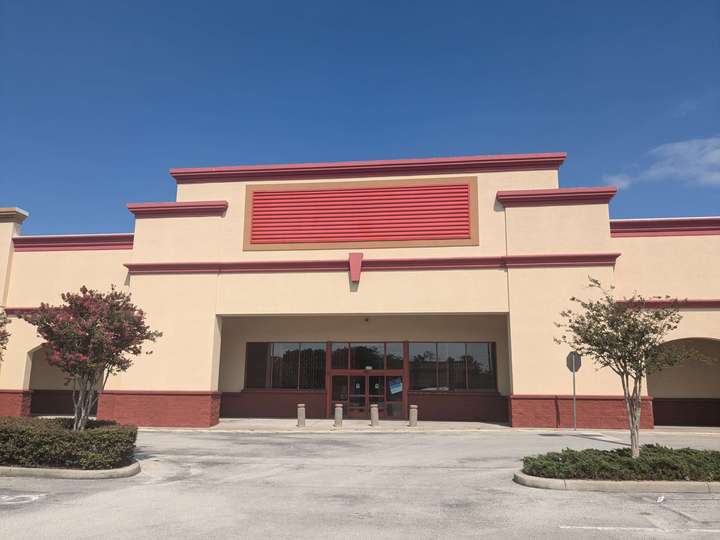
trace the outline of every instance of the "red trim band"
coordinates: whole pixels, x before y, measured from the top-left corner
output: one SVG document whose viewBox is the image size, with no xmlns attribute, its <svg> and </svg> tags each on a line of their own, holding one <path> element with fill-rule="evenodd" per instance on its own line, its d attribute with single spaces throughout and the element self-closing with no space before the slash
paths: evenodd
<svg viewBox="0 0 720 540">
<path fill-rule="evenodd" d="M 162 202 L 132 203 L 127 205 L 128 209 L 137 217 L 184 217 L 207 216 L 223 215 L 228 207 L 228 202 L 223 200 L 218 200 L 214 201 L 196 201 L 174 202 Z"/>
<path fill-rule="evenodd" d="M 133 234 L 119 234 L 64 235 L 42 236 L 20 236 L 12 238 L 15 252 L 60 251 L 112 250 L 129 250 L 133 248 Z"/>
<path fill-rule="evenodd" d="M 277 179 L 288 180 L 308 178 L 384 176 L 491 171 L 524 170 L 559 169 L 566 157 L 566 153 L 539 153 L 535 154 L 518 154 L 389 160 L 260 165 L 227 167 L 175 168 L 170 169 L 170 174 L 179 183 L 193 183 L 231 181 L 243 181 L 259 179 Z"/>
<path fill-rule="evenodd" d="M 720 299 L 649 299 L 642 302 L 632 302 L 628 300 L 620 300 L 619 303 L 626 304 L 632 304 L 645 307 L 659 309 L 670 307 L 676 305 L 681 309 L 687 309 L 720 308 Z"/>
<path fill-rule="evenodd" d="M 610 220 L 611 237 L 645 237 L 668 236 L 691 236 L 720 235 L 720 217 L 704 217 L 700 218 L 678 218 L 656 219 L 622 220 Z"/>
<path fill-rule="evenodd" d="M 149 395 L 154 396 L 167 395 L 192 396 L 196 395 L 201 396 L 218 396 L 222 393 L 218 391 L 174 391 L 170 390 L 166 391 L 140 390 L 103 390 L 100 394 L 111 395 Z"/>
<path fill-rule="evenodd" d="M 496 197 L 505 207 L 517 207 L 584 204 L 607 204 L 617 192 L 617 187 L 596 187 L 592 188 L 568 188 L 498 191 Z"/>
<path fill-rule="evenodd" d="M 360 266 L 363 271 L 412 270 L 437 270 L 527 267 L 613 266 L 620 253 L 600 253 L 596 254 L 519 255 L 488 257 L 441 258 L 415 259 L 363 259 Z M 236 262 L 185 262 L 163 263 L 129 263 L 125 264 L 131 274 L 216 273 L 252 273 L 350 271 L 350 260 L 320 260 L 318 261 L 258 261 Z"/>
<path fill-rule="evenodd" d="M 30 314 L 34 312 L 39 308 L 36 307 L 5 307 L 4 310 L 7 316 L 16 316 L 21 317 L 19 316 Z"/>
</svg>

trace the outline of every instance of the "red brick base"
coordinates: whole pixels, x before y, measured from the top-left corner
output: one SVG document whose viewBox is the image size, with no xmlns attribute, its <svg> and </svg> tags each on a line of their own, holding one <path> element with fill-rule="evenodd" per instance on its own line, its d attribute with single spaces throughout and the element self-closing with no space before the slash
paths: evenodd
<svg viewBox="0 0 720 540">
<path fill-rule="evenodd" d="M 515 427 L 528 427 L 567 428 L 573 426 L 572 407 L 572 396 L 560 395 L 511 395 L 509 399 L 509 413 L 511 425 Z M 615 396 L 577 396 L 576 406 L 577 414 L 577 426 L 583 428 L 620 429 L 628 427 L 626 408 L 624 398 Z M 641 422 L 641 428 L 650 428 L 654 426 L 652 402 L 652 398 L 644 396 L 642 405 Z"/>
<path fill-rule="evenodd" d="M 411 392 L 409 394 L 409 404 L 418 405 L 418 415 L 421 420 L 440 421 L 467 421 L 500 422 L 504 423 L 508 421 L 508 408 L 506 396 L 467 392 Z"/>
<path fill-rule="evenodd" d="M 321 390 L 314 390 L 252 389 L 246 389 L 240 392 L 223 392 L 221 402 L 221 416 L 226 417 L 293 418 L 297 416 L 297 403 L 305 403 L 307 418 L 325 418 L 325 405 L 326 393 Z"/>
<path fill-rule="evenodd" d="M 208 427 L 217 424 L 219 420 L 220 404 L 220 392 L 192 392 L 172 391 L 164 392 L 142 391 L 105 391 L 100 396 L 98 404 L 98 419 L 111 419 L 124 424 L 128 423 L 140 426 L 169 427 Z"/>
<path fill-rule="evenodd" d="M 0 390 L 0 416 L 30 416 L 31 396 L 31 390 Z"/>
</svg>

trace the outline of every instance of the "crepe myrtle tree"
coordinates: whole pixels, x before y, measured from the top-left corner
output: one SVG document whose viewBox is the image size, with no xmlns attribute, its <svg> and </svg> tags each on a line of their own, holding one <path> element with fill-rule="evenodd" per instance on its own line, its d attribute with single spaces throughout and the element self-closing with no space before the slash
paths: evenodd
<svg viewBox="0 0 720 540">
<path fill-rule="evenodd" d="M 66 377 L 66 384 L 72 385 L 74 412 L 73 430 L 84 430 L 90 413 L 110 375 L 125 371 L 132 365 L 132 357 L 141 355 L 144 342 L 154 341 L 163 334 L 150 329 L 145 320 L 145 313 L 131 302 L 131 295 L 112 286 L 110 292 L 104 293 L 83 286 L 78 293 L 70 292 L 62 294 L 63 306 L 51 306 L 44 303 L 36 310 L 21 317 L 35 326 L 40 337 L 45 340 L 44 346 L 48 352 L 48 363 L 61 369 Z"/>
<path fill-rule="evenodd" d="M 639 457 L 639 432 L 641 413 L 641 393 L 643 384 L 649 374 L 677 364 L 682 360 L 695 355 L 694 351 L 678 344 L 664 343 L 666 336 L 677 328 L 682 318 L 676 302 L 667 297 L 644 297 L 636 293 L 629 298 L 618 300 L 614 297 L 614 287 L 604 288 L 598 280 L 589 277 L 589 287 L 600 293 L 594 300 L 584 300 L 574 297 L 570 299 L 578 308 L 561 311 L 562 322 L 556 324 L 564 333 L 554 341 L 567 345 L 579 354 L 593 359 L 600 368 L 608 368 L 618 375 L 622 384 L 630 431 L 632 458 Z M 653 306 L 648 300 L 663 300 L 663 304 Z"/>
</svg>

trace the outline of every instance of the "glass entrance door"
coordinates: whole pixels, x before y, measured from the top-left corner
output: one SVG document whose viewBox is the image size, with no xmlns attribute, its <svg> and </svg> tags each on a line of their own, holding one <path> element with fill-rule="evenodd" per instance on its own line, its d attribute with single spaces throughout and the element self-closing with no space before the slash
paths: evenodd
<svg viewBox="0 0 720 540">
<path fill-rule="evenodd" d="M 404 417 L 403 400 L 404 387 L 402 375 L 384 374 L 375 374 L 345 375 L 332 375 L 332 401 L 335 403 L 342 402 L 345 416 L 349 418 L 370 418 L 370 404 L 377 404 L 380 418 L 400 418 Z"/>
<path fill-rule="evenodd" d="M 401 342 L 356 343 L 352 342 L 329 342 L 327 349 L 327 381 L 331 391 L 327 397 L 327 415 L 332 416 L 335 404 L 342 403 L 344 411 L 344 416 L 350 418 L 370 418 L 370 404 L 377 404 L 381 418 L 406 418 L 407 405 L 406 400 L 407 382 L 405 345 Z"/>
</svg>

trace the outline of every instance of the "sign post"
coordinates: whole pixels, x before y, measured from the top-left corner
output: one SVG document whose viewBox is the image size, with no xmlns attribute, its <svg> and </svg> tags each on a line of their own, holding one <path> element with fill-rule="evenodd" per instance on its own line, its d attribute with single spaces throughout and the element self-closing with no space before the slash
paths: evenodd
<svg viewBox="0 0 720 540">
<path fill-rule="evenodd" d="M 567 355 L 567 367 L 572 373 L 572 385 L 573 389 L 572 400 L 573 429 L 573 431 L 577 429 L 576 400 L 576 372 L 581 368 L 581 357 L 577 352 L 573 351 Z"/>
</svg>

